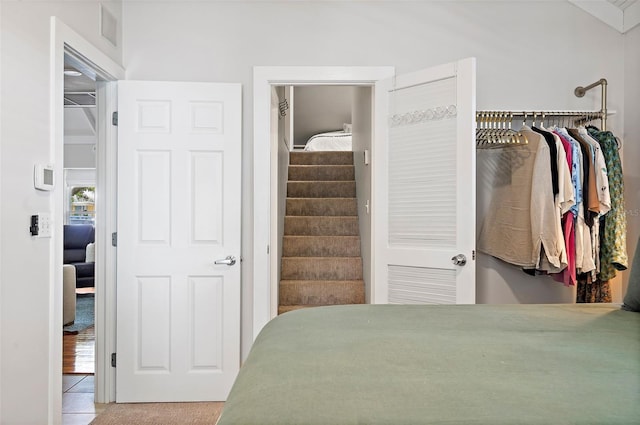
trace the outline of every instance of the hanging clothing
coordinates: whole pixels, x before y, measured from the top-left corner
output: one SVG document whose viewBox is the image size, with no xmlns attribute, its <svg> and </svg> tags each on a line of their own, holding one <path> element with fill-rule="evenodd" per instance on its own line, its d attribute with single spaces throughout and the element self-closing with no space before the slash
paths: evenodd
<svg viewBox="0 0 640 425">
<path fill-rule="evenodd" d="M 552 178 L 552 188 L 554 196 L 558 194 L 559 190 L 558 172 L 558 168 L 556 163 L 557 151 L 555 141 L 549 132 L 540 129 L 536 127 L 532 127 L 531 130 L 540 134 L 542 134 L 545 140 L 549 147 L 550 163 L 550 167 Z"/>
<path fill-rule="evenodd" d="M 576 298 L 576 303 L 611 303 L 612 301 L 610 283 L 608 280 L 604 281 L 597 279 L 593 280 L 590 274 L 578 275 L 578 280 Z"/>
<path fill-rule="evenodd" d="M 520 267 L 529 275 L 547 274 L 567 286 L 577 285 L 577 302 L 611 302 L 610 280 L 618 271 L 627 268 L 626 239 L 626 220 L 624 209 L 622 170 L 615 136 L 610 132 L 602 132 L 593 127 L 571 129 L 561 128 L 530 128 L 525 125 L 520 131 L 529 144 L 511 146 L 501 152 L 500 172 L 496 174 L 490 208 L 481 227 L 478 239 L 478 250 Z"/>
<path fill-rule="evenodd" d="M 575 195 L 572 182 L 571 160 L 567 156 L 565 145 L 561 138 L 553 132 L 547 131 L 547 132 L 552 138 L 555 144 L 555 148 L 557 155 L 555 160 L 558 172 L 558 193 L 556 197 L 556 206 L 560 213 L 560 216 L 564 215 L 575 203 Z M 557 222 L 561 222 L 559 218 Z"/>
<path fill-rule="evenodd" d="M 577 159 L 574 163 L 572 171 L 575 175 L 572 178 L 577 182 L 576 187 L 578 192 L 576 196 L 579 200 L 576 206 L 573 210 L 576 218 L 574 225 L 575 237 L 575 266 L 578 273 L 585 273 L 595 271 L 596 267 L 595 260 L 593 256 L 591 228 L 588 223 L 589 217 L 584 211 L 588 208 L 589 192 L 589 183 L 588 179 L 590 167 L 590 162 L 587 150 L 589 148 L 584 146 L 569 134 L 568 130 L 564 128 L 554 128 L 554 131 L 562 138 L 572 144 L 573 148 L 572 153 Z"/>
<path fill-rule="evenodd" d="M 563 226 L 563 230 L 567 252 L 568 263 L 567 268 L 560 273 L 554 276 L 555 279 L 565 284 L 565 286 L 575 286 L 577 283 L 576 261 L 575 244 L 575 233 L 574 224 L 575 218 L 572 212 L 567 212 L 563 217 L 562 222 Z"/>
<path fill-rule="evenodd" d="M 607 171 L 611 203 L 611 210 L 601 220 L 600 269 L 599 280 L 607 281 L 615 277 L 617 270 L 626 270 L 628 266 L 628 258 L 626 248 L 626 221 L 624 201 L 624 186 L 621 162 L 618 151 L 618 146 L 615 136 L 610 131 L 600 131 L 596 128 L 591 126 L 586 128 L 589 133 L 600 145 L 605 159 Z"/>
<path fill-rule="evenodd" d="M 597 193 L 599 204 L 599 210 L 600 216 L 605 215 L 611 208 L 611 203 L 607 173 L 606 162 L 599 143 L 589 134 L 586 128 L 580 127 L 578 130 L 580 135 L 588 142 L 589 142 L 592 149 L 595 160 L 594 166 L 596 179 Z"/>
<path fill-rule="evenodd" d="M 586 162 L 585 171 L 587 173 L 586 180 L 588 184 L 587 200 L 585 220 L 588 226 L 591 227 L 594 220 L 600 213 L 595 171 L 594 167 L 595 163 L 595 159 L 590 145 L 579 133 L 578 129 L 573 129 L 569 128 L 567 130 L 570 135 L 581 144 L 583 151 L 583 156 Z"/>
<path fill-rule="evenodd" d="M 583 202 L 582 181 L 581 152 L 576 141 L 570 137 L 564 128 L 553 127 L 552 131 L 564 141 L 570 145 L 572 153 L 571 158 L 572 162 L 571 167 L 571 177 L 574 190 L 575 203 L 571 208 L 571 210 L 576 217 L 578 214 L 579 205 Z"/>
<path fill-rule="evenodd" d="M 555 164 L 557 172 L 558 192 L 555 197 L 554 222 L 556 226 L 556 234 L 561 236 L 557 242 L 555 247 L 559 253 L 560 263 L 559 267 L 553 265 L 548 261 L 546 252 L 543 247 L 538 271 L 542 271 L 552 274 L 560 273 L 567 269 L 570 262 L 568 258 L 568 242 L 567 238 L 562 239 L 563 231 L 563 223 L 562 218 L 564 214 L 568 212 L 575 203 L 575 196 L 572 183 L 571 172 L 568 162 L 566 152 L 562 141 L 559 136 L 546 130 L 541 128 L 538 132 L 544 136 L 548 143 L 551 142 L 554 146 L 555 157 L 552 162 L 552 179 L 554 174 L 553 167 Z"/>
<path fill-rule="evenodd" d="M 596 265 L 596 269 L 594 272 L 596 275 L 600 273 L 600 218 L 609 212 L 611 208 L 611 203 L 606 165 L 599 143 L 589 135 L 587 130 L 581 126 L 578 130 L 580 135 L 590 144 L 594 158 L 594 167 L 596 174 L 596 181 L 599 206 L 599 215 L 594 221 L 592 228 L 592 247 Z"/>
<path fill-rule="evenodd" d="M 529 143 L 501 150 L 501 163 L 507 172 L 497 174 L 490 206 L 480 231 L 478 239 L 478 250 L 518 266 L 529 268 L 539 268 L 540 258 L 543 247 L 549 263 L 556 267 L 560 267 L 561 250 L 557 248 L 562 236 L 557 234 L 557 228 L 555 224 L 555 203 L 552 189 L 551 162 L 549 147 L 542 135 L 534 132 L 529 127 L 523 127 L 522 131 Z"/>
<path fill-rule="evenodd" d="M 574 225 L 575 215 L 571 210 L 575 203 L 575 186 L 573 183 L 573 175 L 572 168 L 573 162 L 572 147 L 571 143 L 559 136 L 557 133 L 553 132 L 554 136 L 561 142 L 562 150 L 569 175 L 569 183 L 570 185 L 568 189 L 571 193 L 571 204 L 567 208 L 562 210 L 563 213 L 561 221 L 567 259 L 567 267 L 559 273 L 551 275 L 555 280 L 564 283 L 565 286 L 575 286 L 577 282 L 575 262 L 576 255 L 575 248 L 575 232 Z"/>
<path fill-rule="evenodd" d="M 590 173 L 590 197 L 595 195 L 595 199 L 590 199 L 589 205 L 590 215 L 590 225 L 592 252 L 592 257 L 595 261 L 595 268 L 592 272 L 592 278 L 595 280 L 600 270 L 600 218 L 608 212 L 611 207 L 607 173 L 605 160 L 599 145 L 597 141 L 592 138 L 584 127 L 568 130 L 570 134 L 587 145 L 591 154 L 591 170 L 593 170 L 592 176 Z"/>
</svg>

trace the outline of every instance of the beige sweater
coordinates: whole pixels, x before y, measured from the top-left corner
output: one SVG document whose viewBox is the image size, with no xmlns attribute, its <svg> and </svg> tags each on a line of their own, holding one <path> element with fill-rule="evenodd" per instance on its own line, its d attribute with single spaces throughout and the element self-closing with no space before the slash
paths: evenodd
<svg viewBox="0 0 640 425">
<path fill-rule="evenodd" d="M 561 228 L 556 222 L 558 218 L 557 206 L 552 188 L 550 157 L 549 147 L 543 136 L 525 127 L 521 130 L 529 144 L 501 149 L 500 167 L 496 174 L 490 207 L 482 225 L 478 242 L 478 250 L 515 265 L 527 268 L 540 268 L 541 254 L 554 268 L 561 269 L 567 264 L 562 264 L 566 256 Z"/>
</svg>

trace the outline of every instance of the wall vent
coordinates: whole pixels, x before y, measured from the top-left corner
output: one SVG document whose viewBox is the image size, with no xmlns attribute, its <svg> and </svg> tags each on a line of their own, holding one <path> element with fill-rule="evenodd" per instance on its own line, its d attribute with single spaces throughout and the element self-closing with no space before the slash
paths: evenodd
<svg viewBox="0 0 640 425">
<path fill-rule="evenodd" d="M 118 21 L 110 11 L 102 4 L 100 6 L 100 31 L 102 36 L 106 39 L 115 47 L 117 47 L 117 39 Z"/>
</svg>

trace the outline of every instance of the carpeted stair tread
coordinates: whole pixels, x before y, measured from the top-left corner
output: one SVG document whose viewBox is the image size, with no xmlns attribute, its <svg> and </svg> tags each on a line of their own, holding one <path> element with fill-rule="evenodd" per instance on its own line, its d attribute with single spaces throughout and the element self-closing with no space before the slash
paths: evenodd
<svg viewBox="0 0 640 425">
<path fill-rule="evenodd" d="M 356 181 L 289 181 L 287 185 L 287 196 L 291 198 L 356 198 Z"/>
<path fill-rule="evenodd" d="M 315 236 L 285 235 L 283 239 L 283 257 L 359 257 L 361 254 L 360 241 L 360 236 Z"/>
<path fill-rule="evenodd" d="M 281 261 L 281 280 L 359 280 L 363 279 L 362 268 L 362 261 L 361 257 L 283 257 Z"/>
<path fill-rule="evenodd" d="M 287 186 L 286 211 L 280 273 L 278 314 L 302 308 L 326 305 L 365 303 L 365 297 L 359 232 L 355 175 L 352 152 L 291 152 Z"/>
<path fill-rule="evenodd" d="M 355 167 L 352 165 L 290 165 L 288 171 L 288 181 L 344 181 L 355 180 Z"/>
<path fill-rule="evenodd" d="M 280 280 L 279 301 L 280 306 L 293 305 L 305 305 L 309 304 L 316 305 L 357 304 L 361 304 L 365 302 L 364 286 L 364 280 Z"/>
<path fill-rule="evenodd" d="M 353 165 L 353 152 L 348 152 L 290 152 L 290 165 Z"/>
<path fill-rule="evenodd" d="M 285 235 L 312 236 L 355 236 L 359 235 L 358 216 L 285 216 L 285 227 L 284 231 Z"/>
<path fill-rule="evenodd" d="M 295 216 L 357 216 L 357 205 L 356 198 L 286 198 L 286 215 Z"/>
</svg>

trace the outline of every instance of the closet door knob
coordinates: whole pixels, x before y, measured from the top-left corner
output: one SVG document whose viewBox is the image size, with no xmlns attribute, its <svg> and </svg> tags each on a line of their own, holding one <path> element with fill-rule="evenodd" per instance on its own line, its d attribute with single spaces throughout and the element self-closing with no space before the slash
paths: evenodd
<svg viewBox="0 0 640 425">
<path fill-rule="evenodd" d="M 454 265 L 459 266 L 463 266 L 465 265 L 467 261 L 466 256 L 462 254 L 459 254 L 451 258 Z"/>
</svg>

